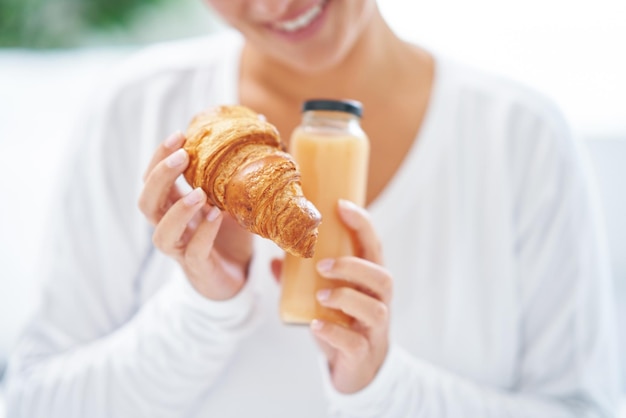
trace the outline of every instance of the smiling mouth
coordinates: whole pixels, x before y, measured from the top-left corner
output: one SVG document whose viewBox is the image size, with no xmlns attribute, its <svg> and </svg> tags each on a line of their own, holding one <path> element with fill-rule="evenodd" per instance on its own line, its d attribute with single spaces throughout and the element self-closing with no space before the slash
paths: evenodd
<svg viewBox="0 0 626 418">
<path fill-rule="evenodd" d="M 329 0 L 320 0 L 317 4 L 293 19 L 272 23 L 271 28 L 288 33 L 293 33 L 308 27 L 322 12 Z"/>
</svg>

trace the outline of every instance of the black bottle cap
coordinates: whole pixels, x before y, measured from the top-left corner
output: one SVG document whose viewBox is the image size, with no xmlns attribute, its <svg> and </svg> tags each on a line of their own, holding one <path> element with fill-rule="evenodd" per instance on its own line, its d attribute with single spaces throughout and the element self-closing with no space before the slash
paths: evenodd
<svg viewBox="0 0 626 418">
<path fill-rule="evenodd" d="M 350 113 L 360 118 L 362 116 L 363 108 L 362 104 L 360 102 L 353 100 L 341 100 L 319 99 L 315 99 L 311 100 L 308 100 L 303 103 L 302 112 L 319 110 L 328 111 L 338 111 Z"/>
</svg>

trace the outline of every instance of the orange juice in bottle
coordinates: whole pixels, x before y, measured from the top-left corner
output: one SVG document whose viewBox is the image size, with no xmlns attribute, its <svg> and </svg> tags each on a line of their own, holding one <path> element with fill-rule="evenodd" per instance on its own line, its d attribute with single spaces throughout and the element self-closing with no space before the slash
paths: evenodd
<svg viewBox="0 0 626 418">
<path fill-rule="evenodd" d="M 353 238 L 338 216 L 338 199 L 349 200 L 361 206 L 365 204 L 369 155 L 369 140 L 359 124 L 362 111 L 361 103 L 355 101 L 321 100 L 310 100 L 304 103 L 302 123 L 293 132 L 290 143 L 290 151 L 300 168 L 304 195 L 316 206 L 322 215 L 314 257 L 306 259 L 287 254 L 283 265 L 280 313 L 282 320 L 287 323 L 306 324 L 316 319 L 348 325 L 351 319 L 340 311 L 322 307 L 316 300 L 317 290 L 350 285 L 343 281 L 325 279 L 317 273 L 316 264 L 320 259 L 354 255 Z"/>
</svg>

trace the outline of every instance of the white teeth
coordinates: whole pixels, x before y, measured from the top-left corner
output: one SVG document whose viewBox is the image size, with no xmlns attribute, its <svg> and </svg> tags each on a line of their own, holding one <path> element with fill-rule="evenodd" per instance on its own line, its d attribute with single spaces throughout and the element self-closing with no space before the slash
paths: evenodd
<svg viewBox="0 0 626 418">
<path fill-rule="evenodd" d="M 309 25 L 321 12 L 326 2 L 326 0 L 320 2 L 301 15 L 296 18 L 289 21 L 278 22 L 273 24 L 274 28 L 287 32 L 294 32 L 303 28 Z"/>
</svg>

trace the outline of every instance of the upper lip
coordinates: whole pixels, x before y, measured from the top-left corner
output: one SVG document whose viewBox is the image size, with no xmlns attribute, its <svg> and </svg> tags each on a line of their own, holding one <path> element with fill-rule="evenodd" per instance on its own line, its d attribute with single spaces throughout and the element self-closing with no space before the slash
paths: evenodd
<svg viewBox="0 0 626 418">
<path fill-rule="evenodd" d="M 292 21 L 303 15 L 305 13 L 312 8 L 322 3 L 326 0 L 312 0 L 307 5 L 289 12 L 283 16 L 273 22 L 278 24 Z"/>
</svg>

